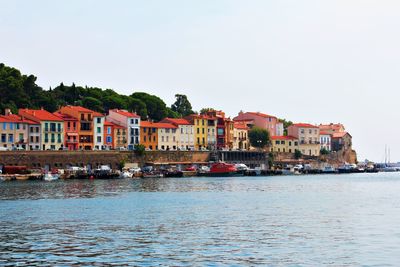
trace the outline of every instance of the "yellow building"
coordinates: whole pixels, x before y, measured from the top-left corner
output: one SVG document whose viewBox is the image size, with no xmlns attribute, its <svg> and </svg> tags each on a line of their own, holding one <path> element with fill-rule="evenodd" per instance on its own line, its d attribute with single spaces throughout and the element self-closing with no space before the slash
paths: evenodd
<svg viewBox="0 0 400 267">
<path fill-rule="evenodd" d="M 207 116 L 201 115 L 193 114 L 186 117 L 186 118 L 190 123 L 194 125 L 194 142 L 195 150 L 202 150 L 207 149 L 208 145 L 208 138 L 207 140 L 208 132 L 208 120 Z"/>
<path fill-rule="evenodd" d="M 233 137 L 233 149 L 236 150 L 248 150 L 250 147 L 248 136 L 248 131 L 249 129 L 245 122 L 234 122 Z"/>
<path fill-rule="evenodd" d="M 296 151 L 294 150 L 299 150 L 299 143 L 297 138 L 290 136 L 274 136 L 272 137 L 271 138 L 271 152 L 286 153 L 293 153 Z"/>
</svg>

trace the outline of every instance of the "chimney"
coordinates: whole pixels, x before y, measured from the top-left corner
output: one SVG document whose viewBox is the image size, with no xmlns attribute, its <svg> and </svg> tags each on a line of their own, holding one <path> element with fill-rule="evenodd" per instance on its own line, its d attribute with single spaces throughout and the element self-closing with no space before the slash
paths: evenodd
<svg viewBox="0 0 400 267">
<path fill-rule="evenodd" d="M 12 114 L 11 109 L 7 108 L 6 107 L 5 112 L 6 117 L 7 115 L 11 115 Z"/>
</svg>

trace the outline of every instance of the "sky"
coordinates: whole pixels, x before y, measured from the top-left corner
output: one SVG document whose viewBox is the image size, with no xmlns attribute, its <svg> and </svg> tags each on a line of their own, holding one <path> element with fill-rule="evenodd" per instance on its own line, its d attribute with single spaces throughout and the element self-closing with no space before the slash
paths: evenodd
<svg viewBox="0 0 400 267">
<path fill-rule="evenodd" d="M 195 110 L 210 107 L 223 110 L 232 118 L 240 111 L 259 111 L 296 122 L 319 123 L 342 122 L 353 137 L 353 146 L 358 153 L 359 160 L 384 161 L 385 145 L 390 147 L 392 161 L 400 161 L 400 139 L 399 108 L 400 90 L 400 1 L 346 1 L 227 0 L 210 0 L 194 1 L 174 0 L 118 1 L 60 0 L 10 1 L 0 0 L 0 62 L 19 69 L 26 74 L 33 74 L 38 77 L 37 83 L 44 88 L 54 87 L 60 83 L 111 88 L 123 95 L 141 91 L 160 96 L 170 106 L 176 93 L 186 94 Z"/>
</svg>

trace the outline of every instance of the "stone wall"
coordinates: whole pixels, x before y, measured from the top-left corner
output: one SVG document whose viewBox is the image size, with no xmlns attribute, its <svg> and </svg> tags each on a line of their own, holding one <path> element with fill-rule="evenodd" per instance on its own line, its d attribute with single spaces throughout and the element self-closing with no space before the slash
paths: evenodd
<svg viewBox="0 0 400 267">
<path fill-rule="evenodd" d="M 5 151 L 0 153 L 0 165 L 24 165 L 30 168 L 42 168 L 47 167 L 52 168 L 56 167 L 61 168 L 65 168 L 68 166 L 86 166 L 95 167 L 99 165 L 109 165 L 113 168 L 117 168 L 121 162 L 138 163 L 141 165 L 148 163 L 162 163 L 183 162 L 187 163 L 196 162 L 207 162 L 209 159 L 209 152 L 179 151 L 146 151 L 143 156 L 138 156 L 134 153 L 130 151 Z"/>
</svg>

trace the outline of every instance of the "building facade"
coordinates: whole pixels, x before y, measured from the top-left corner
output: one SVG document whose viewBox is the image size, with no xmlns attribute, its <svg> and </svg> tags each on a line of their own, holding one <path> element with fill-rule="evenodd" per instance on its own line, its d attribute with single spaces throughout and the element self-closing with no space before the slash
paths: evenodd
<svg viewBox="0 0 400 267">
<path fill-rule="evenodd" d="M 78 150 L 78 140 L 79 136 L 78 131 L 78 120 L 75 118 L 66 114 L 63 114 L 59 112 L 52 113 L 64 121 L 64 147 L 69 150 Z"/>
<path fill-rule="evenodd" d="M 250 147 L 248 136 L 248 132 L 249 128 L 247 127 L 246 123 L 240 122 L 235 122 L 233 126 L 234 126 L 233 137 L 233 149 L 236 150 L 248 150 Z"/>
<path fill-rule="evenodd" d="M 107 120 L 116 124 L 126 127 L 128 135 L 127 142 L 128 140 L 128 149 L 133 150 L 135 145 L 139 144 L 140 142 L 140 125 L 141 123 L 140 116 L 135 113 L 132 113 L 125 110 L 114 109 L 110 109 L 112 110 L 109 110 L 109 114 L 107 116 Z"/>
<path fill-rule="evenodd" d="M 305 123 L 297 123 L 288 127 L 288 136 L 293 136 L 299 140 L 299 149 L 303 155 L 312 156 L 320 156 L 320 131 L 318 126 L 313 125 Z"/>
<path fill-rule="evenodd" d="M 329 132 L 324 132 L 320 131 L 320 144 L 321 150 L 325 149 L 326 151 L 330 151 L 332 150 L 331 146 L 332 134 L 328 133 Z"/>
<path fill-rule="evenodd" d="M 169 123 L 176 126 L 177 128 L 177 132 L 176 136 L 177 140 L 177 149 L 182 150 L 194 150 L 194 125 L 191 124 L 188 120 L 179 118 L 178 119 L 174 118 L 166 118 L 161 121 L 161 123 Z"/>
<path fill-rule="evenodd" d="M 42 109 L 38 110 L 28 109 L 19 109 L 19 115 L 24 118 L 40 123 L 41 137 L 40 142 L 41 140 L 41 150 L 59 150 L 64 148 L 64 121 L 55 115 L 47 111 Z"/>
<path fill-rule="evenodd" d="M 252 121 L 252 125 L 268 130 L 271 136 L 283 136 L 283 123 L 281 123 L 277 117 L 258 112 L 242 112 L 242 111 L 232 120 L 237 121 Z"/>
<path fill-rule="evenodd" d="M 301 151 L 299 147 L 299 143 L 297 138 L 292 136 L 275 136 L 271 137 L 271 152 L 286 153 L 295 153 L 296 149 Z"/>
</svg>

